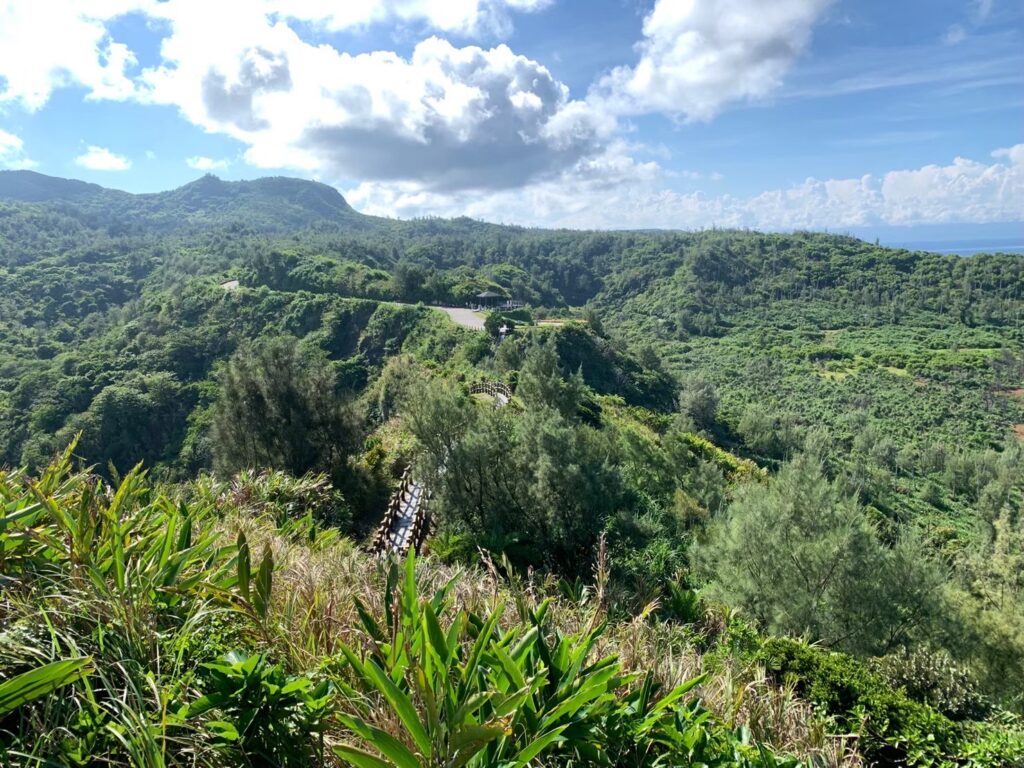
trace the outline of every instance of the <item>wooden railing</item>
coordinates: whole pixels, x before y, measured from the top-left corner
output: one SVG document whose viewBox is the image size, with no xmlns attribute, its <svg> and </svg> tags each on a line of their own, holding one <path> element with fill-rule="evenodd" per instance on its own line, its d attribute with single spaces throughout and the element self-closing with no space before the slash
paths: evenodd
<svg viewBox="0 0 1024 768">
<path fill-rule="evenodd" d="M 493 397 L 503 405 L 507 404 L 511 401 L 512 393 L 511 389 L 505 384 L 500 382 L 488 381 L 471 385 L 470 390 L 470 394 L 487 394 Z"/>
<path fill-rule="evenodd" d="M 371 552 L 383 556 L 390 554 L 405 555 L 412 547 L 417 553 L 429 534 L 431 527 L 429 508 L 430 491 L 412 476 L 411 469 L 407 467 L 402 476 L 399 487 L 391 499 L 383 519 L 376 532 L 370 546 Z M 489 394 L 501 406 L 508 405 L 512 396 L 512 390 L 504 383 L 491 381 L 475 384 L 470 387 L 470 394 Z"/>
<path fill-rule="evenodd" d="M 378 528 L 370 547 L 371 551 L 377 554 L 393 553 L 404 555 L 411 547 L 418 551 L 429 533 L 430 524 L 428 511 L 429 491 L 412 477 L 411 471 L 408 467 L 404 472 L 398 489 L 391 499 L 383 520 Z"/>
</svg>

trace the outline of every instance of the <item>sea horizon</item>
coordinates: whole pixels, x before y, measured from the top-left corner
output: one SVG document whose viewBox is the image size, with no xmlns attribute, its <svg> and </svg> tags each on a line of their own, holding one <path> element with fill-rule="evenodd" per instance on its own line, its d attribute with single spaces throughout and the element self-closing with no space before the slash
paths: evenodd
<svg viewBox="0 0 1024 768">
<path fill-rule="evenodd" d="M 950 254 L 966 256 L 987 253 L 1001 253 L 1024 254 L 1024 236 L 1019 238 L 995 239 L 939 240 L 921 241 L 888 241 L 880 238 L 879 243 L 889 247 L 906 249 L 912 251 L 924 251 L 942 254 Z"/>
</svg>

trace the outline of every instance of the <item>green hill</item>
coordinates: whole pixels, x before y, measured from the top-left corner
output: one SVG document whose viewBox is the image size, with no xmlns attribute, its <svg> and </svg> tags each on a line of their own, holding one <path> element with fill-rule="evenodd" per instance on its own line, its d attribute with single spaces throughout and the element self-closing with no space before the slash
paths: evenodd
<svg viewBox="0 0 1024 768">
<path fill-rule="evenodd" d="M 398 723 L 410 715 L 380 678 L 336 643 L 366 649 L 420 712 L 422 677 L 385 647 L 399 630 L 453 664 L 477 660 L 471 702 L 491 701 L 511 684 L 538 686 L 531 704 L 561 730 L 546 743 L 540 714 L 511 721 L 478 764 L 504 764 L 529 743 L 545 743 L 545 765 L 624 764 L 790 765 L 788 755 L 809 765 L 1015 765 L 1024 759 L 1024 582 L 1024 257 L 997 253 L 966 258 L 884 248 L 849 237 L 816 233 L 546 231 L 459 219 L 390 220 L 361 215 L 333 187 L 285 177 L 228 183 L 209 175 L 173 191 L 139 196 L 19 170 L 0 173 L 0 467 L 0 736 L 26 750 L 36 734 L 67 728 L 66 737 L 39 740 L 39 759 L 123 762 L 127 732 L 153 735 L 158 753 L 199 755 L 206 765 L 236 765 L 251 747 L 287 760 L 329 760 L 327 746 L 395 747 L 376 728 L 413 745 Z M 396 585 L 353 547 L 368 539 L 407 465 L 429 488 L 435 525 L 418 579 L 439 588 L 442 572 L 471 617 L 402 585 L 403 630 L 388 624 Z M 217 685 L 227 691 L 248 674 L 295 693 L 274 715 L 279 741 L 243 743 L 231 733 L 247 716 L 232 693 L 203 710 Z M 72 655 L 93 660 L 64 670 L 75 715 L 51 697 L 5 709 L 6 679 Z M 505 340 L 457 326 L 428 305 L 463 305 L 488 289 L 526 304 L 490 320 L 513 328 Z M 665 705 L 664 719 L 647 708 L 702 669 L 699 703 Z M 500 381 L 516 391 L 507 409 L 468 393 L 482 381 Z M 598 647 L 624 665 L 606 673 Z M 338 608 L 339 592 L 369 608 Z M 496 640 L 473 645 L 492 620 Z"/>
<path fill-rule="evenodd" d="M 135 195 L 80 182 L 52 177 L 29 171 L 0 171 L 0 200 L 48 204 L 99 229 L 122 229 L 133 233 L 186 231 L 190 228 L 240 226 L 259 231 L 276 231 L 308 227 L 321 223 L 347 228 L 371 229 L 378 220 L 356 214 L 336 189 L 320 183 L 284 177 L 265 178 L 253 181 L 226 182 L 210 174 L 170 192 Z"/>
</svg>

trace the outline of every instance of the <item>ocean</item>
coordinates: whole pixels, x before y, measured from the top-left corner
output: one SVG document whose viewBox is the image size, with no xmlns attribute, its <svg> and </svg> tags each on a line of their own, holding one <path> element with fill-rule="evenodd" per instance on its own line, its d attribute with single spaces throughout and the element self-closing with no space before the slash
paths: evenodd
<svg viewBox="0 0 1024 768">
<path fill-rule="evenodd" d="M 1007 239 L 948 241 L 889 241 L 881 240 L 880 244 L 896 248 L 902 248 L 914 251 L 928 251 L 936 253 L 968 256 L 980 253 L 1003 253 L 1024 254 L 1024 237 L 1023 238 Z"/>
</svg>

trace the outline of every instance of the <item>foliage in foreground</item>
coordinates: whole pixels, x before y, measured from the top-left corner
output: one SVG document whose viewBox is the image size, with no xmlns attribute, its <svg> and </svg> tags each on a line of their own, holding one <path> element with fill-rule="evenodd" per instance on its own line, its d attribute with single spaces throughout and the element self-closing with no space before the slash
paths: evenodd
<svg viewBox="0 0 1024 768">
<path fill-rule="evenodd" d="M 661 696 L 653 675 L 626 674 L 615 655 L 599 656 L 596 648 L 607 626 L 593 623 L 578 633 L 564 636 L 546 621 L 550 601 L 533 610 L 520 605 L 521 622 L 505 631 L 499 625 L 500 609 L 484 617 L 461 610 L 444 626 L 450 602 L 451 581 L 430 598 L 418 598 L 413 558 L 406 562 L 403 589 L 397 590 L 392 577 L 387 590 L 394 591 L 394 610 L 381 625 L 364 610 L 359 612 L 370 643 L 365 653 L 342 649 L 357 681 L 350 694 L 354 701 L 367 701 L 358 714 L 339 717 L 352 734 L 350 742 L 336 748 L 336 754 L 358 766 L 393 766 L 473 765 L 524 768 L 540 757 L 549 765 L 665 766 L 669 765 L 738 766 L 796 766 L 796 761 L 778 759 L 718 725 L 697 700 L 685 701 L 684 696 L 704 680 L 694 677 Z M 381 711 L 368 702 L 386 702 L 385 718 L 398 717 L 401 739 L 379 726 Z"/>
<path fill-rule="evenodd" d="M 626 669 L 607 640 L 599 605 L 576 615 L 574 629 L 562 629 L 550 601 L 532 604 L 519 592 L 514 613 L 501 600 L 449 614 L 462 580 L 450 578 L 432 597 L 419 597 L 416 563 L 410 558 L 400 581 L 394 568 L 386 575 L 335 537 L 303 536 L 301 544 L 269 520 L 234 518 L 205 494 L 193 491 L 187 504 L 152 486 L 135 470 L 113 488 L 93 475 L 72 473 L 70 450 L 36 480 L 11 471 L 0 475 L 0 574 L 4 587 L 0 610 L 0 760 L 9 765 L 129 765 L 290 766 L 340 763 L 360 766 L 523 765 L 795 765 L 727 727 L 692 695 L 705 678 L 690 679 L 664 691 L 660 680 Z M 346 578 L 363 588 L 351 611 L 329 603 L 339 583 L 325 570 L 298 586 L 299 568 L 340 562 L 354 568 Z"/>
</svg>

